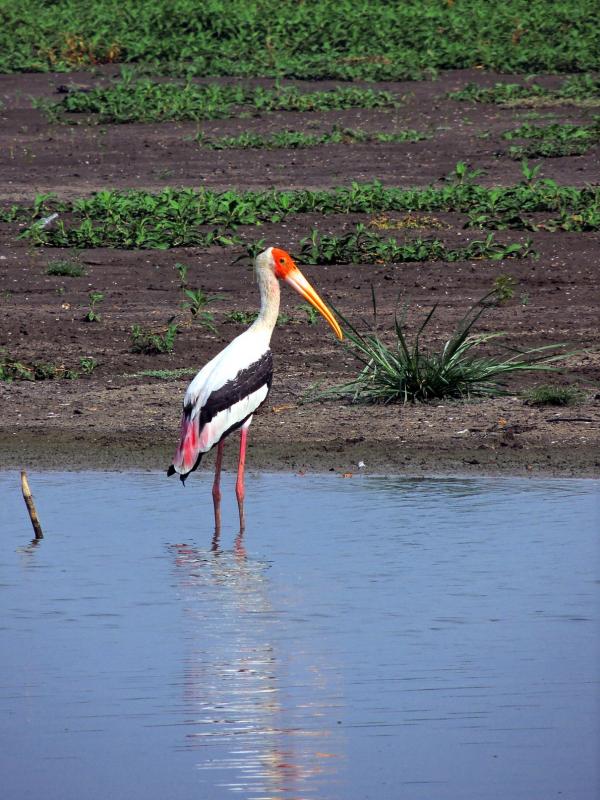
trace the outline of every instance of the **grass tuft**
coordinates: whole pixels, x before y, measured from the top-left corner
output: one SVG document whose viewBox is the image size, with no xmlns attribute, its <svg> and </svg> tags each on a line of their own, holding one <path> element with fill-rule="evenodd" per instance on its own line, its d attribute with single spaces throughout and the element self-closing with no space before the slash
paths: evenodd
<svg viewBox="0 0 600 800">
<path fill-rule="evenodd" d="M 176 337 L 179 331 L 177 324 L 171 322 L 163 332 L 157 332 L 145 329 L 138 325 L 132 326 L 131 335 L 132 342 L 131 351 L 135 353 L 140 353 L 148 355 L 155 355 L 173 352 Z"/>
<path fill-rule="evenodd" d="M 575 405 L 582 402 L 585 398 L 585 393 L 576 387 L 566 386 L 541 385 L 528 391 L 524 394 L 526 403 L 532 406 L 568 406 Z"/>
<path fill-rule="evenodd" d="M 46 269 L 46 275 L 53 276 L 76 277 L 81 277 L 85 275 L 85 270 L 83 266 L 74 262 L 58 260 L 49 263 Z"/>
<path fill-rule="evenodd" d="M 500 380 L 515 373 L 553 370 L 552 363 L 565 358 L 571 354 L 555 352 L 566 346 L 560 343 L 514 352 L 506 358 L 478 355 L 478 349 L 503 335 L 499 333 L 472 334 L 472 330 L 484 313 L 499 302 L 497 290 L 493 289 L 469 308 L 452 335 L 437 352 L 422 347 L 422 339 L 435 315 L 437 305 L 433 306 L 416 332 L 411 346 L 408 341 L 405 322 L 407 310 L 406 305 L 400 318 L 396 314 L 393 331 L 396 341 L 389 347 L 376 332 L 362 333 L 341 314 L 337 312 L 344 325 L 345 347 L 363 366 L 357 377 L 347 383 L 318 394 L 315 399 L 347 396 L 354 402 L 381 403 L 425 402 L 449 398 L 468 398 L 476 396 L 492 396 L 505 393 Z M 375 325 L 377 321 L 376 298 L 373 291 L 373 310 Z"/>
</svg>

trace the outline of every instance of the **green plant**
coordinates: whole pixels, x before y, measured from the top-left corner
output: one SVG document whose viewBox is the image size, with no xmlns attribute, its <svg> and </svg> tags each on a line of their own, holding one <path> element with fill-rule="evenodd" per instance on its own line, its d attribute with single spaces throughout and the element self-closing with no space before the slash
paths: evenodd
<svg viewBox="0 0 600 800">
<path fill-rule="evenodd" d="M 74 262 L 58 260 L 49 263 L 46 269 L 46 274 L 51 276 L 80 277 L 85 276 L 85 270 L 83 266 Z"/>
<path fill-rule="evenodd" d="M 35 381 L 59 379 L 74 379 L 78 377 L 78 373 L 74 370 L 61 365 L 56 365 L 43 362 L 23 362 L 13 358 L 6 353 L 3 349 L 0 353 L 0 381 L 8 382 L 17 381 Z"/>
<path fill-rule="evenodd" d="M 335 109 L 397 107 L 399 102 L 391 92 L 353 87 L 337 87 L 328 91 L 301 92 L 296 86 L 246 87 L 239 84 L 221 84 L 217 83 L 197 84 L 189 81 L 182 85 L 178 83 L 159 83 L 146 79 L 136 80 L 130 70 L 123 70 L 120 79 L 109 86 L 82 91 L 69 92 L 50 108 L 46 103 L 43 108 L 55 120 L 67 113 L 94 115 L 85 121 L 121 123 L 216 119 L 240 115 L 240 108 L 247 107 L 266 113 L 277 111 L 323 111 Z"/>
<path fill-rule="evenodd" d="M 79 360 L 79 366 L 83 374 L 89 375 L 98 367 L 98 363 L 96 359 L 92 357 L 81 357 Z"/>
<path fill-rule="evenodd" d="M 431 76 L 437 70 L 480 66 L 503 72 L 578 72 L 597 69 L 596 3 L 592 0 L 561 0 L 555 3 L 539 0 L 493 4 L 482 0 L 440 1 L 436 0 L 405 0 L 401 4 L 377 0 L 359 5 L 353 0 L 321 0 L 317 3 L 292 0 L 212 0 L 208 2 L 156 0 L 151 3 L 128 0 L 120 2 L 73 0 L 57 3 L 30 0 L 22 4 L 3 4 L 0 32 L 0 71 L 69 71 L 117 61 L 134 65 L 139 74 L 270 76 L 283 76 L 303 79 L 374 80 L 403 80 Z"/>
<path fill-rule="evenodd" d="M 593 106 L 600 105 L 600 79 L 592 74 L 572 76 L 566 79 L 558 89 L 553 90 L 535 83 L 518 84 L 514 83 L 497 83 L 492 87 L 481 87 L 476 84 L 470 83 L 458 91 L 450 92 L 448 96 L 452 99 L 463 101 L 491 103 L 514 107 L 525 106 L 552 106 L 567 103 L 580 106 Z"/>
<path fill-rule="evenodd" d="M 226 323 L 230 323 L 246 325 L 252 324 L 258 318 L 258 312 L 247 312 L 245 311 L 235 310 L 225 314 L 224 320 Z"/>
<path fill-rule="evenodd" d="M 153 355 L 173 352 L 176 337 L 179 331 L 178 327 L 176 323 L 169 323 L 167 327 L 164 331 L 160 332 L 153 331 L 143 328 L 137 324 L 132 326 L 131 335 L 131 350 L 135 353 L 142 353 L 148 355 Z"/>
<path fill-rule="evenodd" d="M 225 314 L 224 321 L 227 323 L 231 323 L 243 325 L 250 325 L 258 318 L 258 312 L 252 312 L 235 310 Z M 280 326 L 288 324 L 291 320 L 290 316 L 283 313 L 279 313 L 276 324 Z"/>
<path fill-rule="evenodd" d="M 89 308 L 84 316 L 83 320 L 87 322 L 97 322 L 101 321 L 101 315 L 97 312 L 96 308 L 104 299 L 104 293 L 93 291 L 89 293 Z"/>
<path fill-rule="evenodd" d="M 318 320 L 319 315 L 317 311 L 314 307 L 309 304 L 302 304 L 298 305 L 298 309 L 305 312 L 307 319 L 308 324 L 312 326 L 316 324 Z"/>
<path fill-rule="evenodd" d="M 184 294 L 186 299 L 183 304 L 184 308 L 190 311 L 193 318 L 201 324 L 216 333 L 216 328 L 214 324 L 214 314 L 205 310 L 205 306 L 210 303 L 223 299 L 221 295 L 208 295 L 201 289 L 184 289 Z"/>
<path fill-rule="evenodd" d="M 539 169 L 527 167 L 528 172 L 518 184 L 511 186 L 484 186 L 468 182 L 414 188 L 384 187 L 380 182 L 358 183 L 326 190 L 260 191 L 165 189 L 157 193 L 142 191 L 102 191 L 91 197 L 68 201 L 43 198 L 28 211 L 33 220 L 22 235 L 37 245 L 60 247 L 104 247 L 162 249 L 186 246 L 239 246 L 245 243 L 234 231 L 237 226 L 279 222 L 292 214 L 333 214 L 398 212 L 402 211 L 414 213 L 446 211 L 465 213 L 471 227 L 558 230 L 600 230 L 600 186 L 561 186 L 552 180 L 539 178 Z M 36 220 L 56 207 L 66 214 L 68 222 L 62 219 L 52 227 L 40 228 Z M 543 220 L 531 220 L 530 215 L 539 211 L 552 216 Z M 18 207 L 18 217 L 26 217 L 26 207 Z M 206 225 L 215 226 L 211 231 L 203 230 Z"/>
<path fill-rule="evenodd" d="M 178 273 L 180 282 L 180 285 L 183 289 L 187 284 L 187 277 L 189 266 L 179 262 L 176 262 L 174 266 Z"/>
<path fill-rule="evenodd" d="M 509 300 L 513 298 L 518 283 L 513 276 L 501 274 L 497 276 L 493 282 L 494 300 L 500 305 L 505 303 Z"/>
<path fill-rule="evenodd" d="M 478 169 L 470 170 L 465 162 L 460 161 L 456 163 L 453 171 L 446 178 L 446 180 L 459 186 L 466 184 L 472 184 L 476 178 L 482 175 L 483 171 Z"/>
<path fill-rule="evenodd" d="M 435 315 L 437 304 L 433 307 L 417 330 L 411 347 L 408 342 L 406 330 L 407 306 L 400 318 L 395 317 L 394 328 L 395 343 L 389 347 L 376 332 L 362 333 L 341 314 L 336 311 L 344 326 L 346 349 L 363 365 L 359 374 L 349 382 L 321 393 L 319 397 L 348 396 L 354 401 L 377 403 L 429 401 L 447 398 L 467 398 L 480 395 L 495 395 L 505 393 L 499 381 L 510 374 L 554 369 L 549 364 L 567 357 L 566 353 L 556 354 L 565 345 L 553 344 L 516 352 L 506 358 L 478 355 L 477 350 L 500 337 L 501 333 L 472 334 L 472 329 L 484 313 L 497 302 L 495 288 L 470 307 L 451 336 L 437 352 L 422 346 L 422 338 Z M 375 324 L 377 320 L 376 299 L 373 292 L 373 311 Z"/>
<path fill-rule="evenodd" d="M 157 378 L 165 380 L 176 378 L 194 376 L 198 370 L 190 368 L 179 368 L 181 369 L 167 370 L 143 370 L 136 373 L 124 375 L 125 378 L 135 378 L 148 377 Z"/>
<path fill-rule="evenodd" d="M 400 243 L 392 238 L 383 239 L 364 225 L 359 223 L 354 229 L 340 236 L 323 235 L 313 228 L 310 235 L 302 239 L 299 260 L 307 264 L 384 263 L 392 263 L 432 261 L 440 260 L 450 262 L 478 258 L 487 258 L 495 260 L 510 258 L 525 258 L 537 255 L 529 242 L 521 243 L 516 242 L 505 245 L 496 241 L 493 234 L 489 234 L 484 241 L 476 240 L 463 247 L 449 249 L 440 239 L 425 239 L 417 238 Z"/>
<path fill-rule="evenodd" d="M 584 154 L 596 143 L 600 140 L 600 118 L 596 117 L 593 124 L 586 126 L 556 123 L 544 126 L 538 126 L 526 123 L 504 133 L 503 138 L 510 140 L 517 138 L 529 140 L 528 144 L 509 147 L 509 154 L 516 159 L 527 157 L 537 157 L 550 158 Z"/>
<path fill-rule="evenodd" d="M 535 406 L 568 406 L 580 403 L 585 399 L 585 394 L 579 388 L 571 386 L 562 386 L 540 385 L 524 393 L 525 400 L 528 405 Z"/>
<path fill-rule="evenodd" d="M 415 130 L 405 130 L 392 133 L 373 133 L 347 128 L 334 127 L 331 132 L 320 134 L 308 134 L 300 131 L 284 130 L 266 136 L 250 132 L 246 132 L 234 137 L 209 138 L 203 132 L 199 132 L 195 137 L 201 146 L 216 150 L 229 149 L 250 149 L 307 148 L 331 144 L 380 143 L 418 141 L 428 138 L 428 134 L 422 133 Z"/>
</svg>

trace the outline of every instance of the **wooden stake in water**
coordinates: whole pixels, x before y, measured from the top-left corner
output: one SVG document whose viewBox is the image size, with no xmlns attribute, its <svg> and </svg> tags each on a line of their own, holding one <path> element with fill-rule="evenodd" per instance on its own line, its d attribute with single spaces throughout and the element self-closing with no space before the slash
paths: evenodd
<svg viewBox="0 0 600 800">
<path fill-rule="evenodd" d="M 21 482 L 22 492 L 34 530 L 36 540 L 43 539 L 43 532 L 38 518 L 37 513 L 25 470 L 21 470 Z"/>
</svg>

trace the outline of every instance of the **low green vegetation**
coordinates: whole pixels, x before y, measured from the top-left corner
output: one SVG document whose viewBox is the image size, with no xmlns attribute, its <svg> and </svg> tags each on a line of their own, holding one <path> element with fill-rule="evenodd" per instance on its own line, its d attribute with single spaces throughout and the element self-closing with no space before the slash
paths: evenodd
<svg viewBox="0 0 600 800">
<path fill-rule="evenodd" d="M 237 136 L 212 139 L 201 132 L 197 134 L 196 139 L 201 146 L 216 150 L 231 149 L 294 149 L 307 148 L 330 144 L 414 142 L 429 138 L 429 135 L 412 129 L 399 131 L 392 133 L 371 133 L 360 130 L 334 127 L 331 132 L 320 134 L 309 134 L 299 131 L 285 130 L 266 135 L 245 132 Z"/>
<path fill-rule="evenodd" d="M 109 86 L 89 90 L 68 92 L 58 103 L 36 102 L 38 106 L 50 114 L 54 122 L 66 113 L 94 115 L 94 121 L 104 123 L 155 122 L 182 120 L 201 120 L 223 118 L 239 115 L 244 107 L 256 112 L 293 111 L 303 112 L 336 110 L 352 108 L 393 108 L 399 106 L 399 101 L 392 92 L 354 87 L 340 87 L 327 91 L 300 92 L 296 86 L 248 87 L 239 84 L 157 83 L 148 79 L 136 80 L 127 71 L 120 80 Z"/>
<path fill-rule="evenodd" d="M 600 106 L 600 78 L 590 74 L 572 76 L 566 79 L 558 89 L 549 89 L 539 84 L 533 82 L 521 84 L 513 83 L 497 83 L 491 87 L 482 87 L 477 84 L 471 83 L 460 90 L 449 93 L 449 97 L 454 100 L 495 104 L 513 107 L 525 107 L 530 106 L 539 107 L 568 104 L 585 107 Z"/>
<path fill-rule="evenodd" d="M 125 378 L 139 378 L 148 377 L 166 380 L 192 376 L 196 374 L 197 370 L 193 368 L 179 368 L 181 369 L 167 370 L 144 370 L 136 373 L 124 375 Z"/>
<path fill-rule="evenodd" d="M 97 306 L 104 301 L 104 294 L 97 291 L 90 292 L 88 297 L 89 303 L 89 307 L 82 320 L 89 323 L 101 321 L 101 316 L 97 310 Z"/>
<path fill-rule="evenodd" d="M 85 275 L 85 270 L 82 265 L 71 261 L 57 260 L 49 263 L 45 271 L 47 275 L 52 276 L 75 277 L 81 277 Z"/>
<path fill-rule="evenodd" d="M 561 407 L 575 405 L 582 402 L 585 398 L 585 394 L 579 388 L 571 386 L 562 386 L 540 385 L 524 393 L 527 404 L 533 406 L 557 406 Z"/>
<path fill-rule="evenodd" d="M 4 350 L 0 350 L 0 381 L 6 382 L 21 381 L 34 381 L 66 379 L 70 380 L 78 378 L 80 374 L 89 375 L 98 365 L 97 361 L 90 357 L 80 358 L 79 363 L 80 370 L 68 367 L 63 364 L 54 364 L 45 362 L 20 360 L 11 356 Z"/>
<path fill-rule="evenodd" d="M 266 191 L 215 191 L 203 189 L 166 189 L 156 193 L 141 191 L 102 191 L 91 197 L 72 201 L 59 201 L 43 195 L 31 208 L 19 207 L 20 219 L 29 218 L 30 223 L 24 234 L 33 244 L 57 247 L 101 247 L 165 249 L 183 246 L 242 246 L 244 241 L 232 231 L 238 226 L 280 222 L 291 214 L 311 213 L 323 215 L 357 213 L 375 214 L 394 212 L 459 212 L 467 214 L 467 224 L 476 227 L 559 230 L 600 230 L 600 186 L 574 187 L 562 186 L 551 180 L 538 178 L 538 168 L 529 169 L 524 163 L 524 178 L 519 184 L 503 187 L 490 187 L 474 183 L 471 178 L 450 181 L 443 185 L 418 188 L 386 187 L 376 182 L 326 190 Z M 46 227 L 41 227 L 38 220 L 51 213 L 59 213 L 59 218 Z M 545 214 L 544 220 L 529 215 Z M 202 226 L 214 226 L 211 231 Z"/>
<path fill-rule="evenodd" d="M 258 317 L 258 312 L 254 311 L 247 311 L 235 310 L 225 314 L 224 318 L 224 322 L 248 326 L 252 324 Z M 276 325 L 281 326 L 289 324 L 293 320 L 290 316 L 284 313 L 279 313 L 277 318 Z"/>
<path fill-rule="evenodd" d="M 179 331 L 177 323 L 169 323 L 165 330 L 159 332 L 143 328 L 139 325 L 133 325 L 131 332 L 131 351 L 134 353 L 139 353 L 147 355 L 155 355 L 169 353 L 173 353 L 176 337 Z"/>
<path fill-rule="evenodd" d="M 557 71 L 568 72 L 596 69 L 598 61 L 597 4 L 592 0 L 509 0 L 501 4 L 478 0 L 373 0 L 365 4 L 349 0 L 207 0 L 201 3 L 190 0 L 63 0 L 59 3 L 36 0 L 21 4 L 2 0 L 0 7 L 0 71 L 75 70 L 102 63 L 126 62 L 150 65 L 155 71 L 207 76 L 224 75 L 265 75 L 301 78 L 378 79 L 419 78 L 435 70 L 481 66 L 507 72 Z"/>
<path fill-rule="evenodd" d="M 221 295 L 208 295 L 201 289 L 192 289 L 183 287 L 184 299 L 183 305 L 184 309 L 188 310 L 193 318 L 196 322 L 214 332 L 216 332 L 216 328 L 214 322 L 214 314 L 206 309 L 207 304 L 223 299 Z"/>
<path fill-rule="evenodd" d="M 410 345 L 406 321 L 408 306 L 394 321 L 394 326 L 388 337 L 392 339 L 392 344 L 387 344 L 376 329 L 372 332 L 362 333 L 338 311 L 344 327 L 346 349 L 363 365 L 357 376 L 349 382 L 321 393 L 319 397 L 350 397 L 354 402 L 391 403 L 425 402 L 449 398 L 464 399 L 479 396 L 491 396 L 505 393 L 501 381 L 508 376 L 517 373 L 553 370 L 551 364 L 568 356 L 565 352 L 557 353 L 564 345 L 552 344 L 517 352 L 507 357 L 495 357 L 480 352 L 503 334 L 497 333 L 472 334 L 474 327 L 484 313 L 500 301 L 495 288 L 470 307 L 448 340 L 436 349 L 422 343 L 428 335 L 438 306 L 434 306 L 417 329 Z M 377 322 L 376 299 L 373 292 L 373 309 L 375 326 Z"/>
<path fill-rule="evenodd" d="M 432 261 L 452 262 L 480 258 L 499 260 L 509 258 L 525 258 L 537 255 L 529 242 L 504 244 L 495 241 L 493 234 L 489 234 L 485 241 L 476 240 L 463 247 L 449 248 L 439 239 L 424 239 L 418 238 L 400 243 L 392 238 L 383 238 L 371 231 L 364 225 L 358 224 L 353 230 L 339 236 L 322 235 L 316 230 L 302 240 L 298 257 L 301 262 L 307 264 L 351 264 L 398 263 Z"/>
<path fill-rule="evenodd" d="M 546 158 L 579 155 L 586 153 L 592 146 L 600 141 L 600 117 L 596 117 L 592 124 L 583 126 L 577 125 L 556 123 L 544 126 L 539 126 L 531 124 L 524 124 L 515 129 L 505 132 L 502 137 L 508 140 L 521 139 L 529 140 L 529 144 L 512 146 L 509 150 L 509 154 L 515 159 L 532 158 Z"/>
</svg>

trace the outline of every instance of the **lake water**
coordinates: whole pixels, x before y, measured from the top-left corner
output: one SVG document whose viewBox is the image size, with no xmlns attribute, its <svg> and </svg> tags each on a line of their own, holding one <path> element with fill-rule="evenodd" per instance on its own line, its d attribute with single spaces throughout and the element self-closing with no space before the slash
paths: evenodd
<svg viewBox="0 0 600 800">
<path fill-rule="evenodd" d="M 224 476 L 223 531 L 219 542 L 212 542 L 211 475 L 193 475 L 185 488 L 161 474 L 47 473 L 29 475 L 46 537 L 38 546 L 27 546 L 32 534 L 16 473 L 0 473 L 0 734 L 0 794 L 3 800 L 272 800 L 538 800 L 595 800 L 600 794 L 599 762 L 600 744 L 600 485 L 588 480 L 342 478 L 338 476 L 249 475 L 247 482 L 247 531 L 242 541 L 235 535 L 236 509 L 232 475 Z"/>
</svg>

